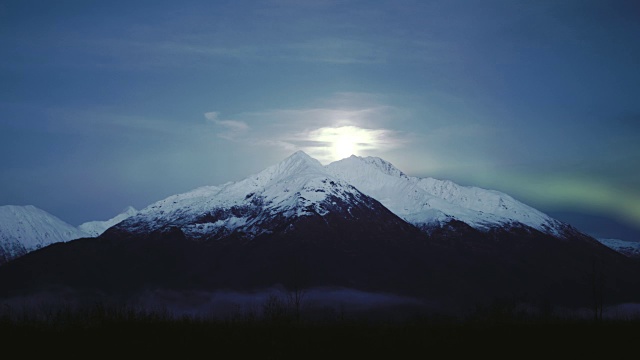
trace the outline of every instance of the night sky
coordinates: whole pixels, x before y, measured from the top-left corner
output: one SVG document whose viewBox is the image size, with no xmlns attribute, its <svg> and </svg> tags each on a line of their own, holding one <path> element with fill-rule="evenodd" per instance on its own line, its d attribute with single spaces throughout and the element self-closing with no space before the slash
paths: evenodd
<svg viewBox="0 0 640 360">
<path fill-rule="evenodd" d="M 276 163 L 300 149 L 324 163 L 351 155 L 383 157 L 411 176 L 432 177 L 503 191 L 526 203 L 601 237 L 635 237 L 640 231 L 640 3 L 636 1 L 469 1 L 334 1 L 328 0 L 214 1 L 3 1 L 0 9 L 0 205 L 35 205 L 74 225 L 91 220 L 106 220 L 130 205 L 139 209 L 167 196 L 202 186 L 236 181 Z"/>
</svg>

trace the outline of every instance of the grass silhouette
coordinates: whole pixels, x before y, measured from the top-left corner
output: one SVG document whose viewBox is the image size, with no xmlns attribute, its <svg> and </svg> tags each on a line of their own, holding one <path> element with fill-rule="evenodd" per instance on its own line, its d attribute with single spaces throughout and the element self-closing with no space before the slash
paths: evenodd
<svg viewBox="0 0 640 360">
<path fill-rule="evenodd" d="M 353 316 L 326 313 L 324 317 L 298 317 L 275 299 L 269 299 L 260 313 L 234 313 L 223 319 L 200 317 L 176 317 L 164 311 L 148 311 L 119 306 L 108 306 L 97 304 L 81 308 L 42 306 L 38 311 L 4 307 L 0 319 L 0 338 L 6 349 L 14 348 L 26 355 L 62 353 L 67 354 L 113 356 L 137 353 L 145 356 L 174 354 L 207 354 L 211 357 L 232 357 L 259 356 L 263 358 L 326 358 L 330 357 L 423 358 L 434 356 L 459 356 L 487 354 L 494 356 L 547 356 L 565 353 L 572 356 L 592 356 L 598 353 L 609 356 L 626 351 L 635 344 L 640 333 L 640 319 L 634 318 L 611 319 L 598 321 L 549 315 L 530 315 L 484 309 L 462 319 L 435 315 L 418 317 L 396 321 L 373 319 L 367 316 Z"/>
</svg>

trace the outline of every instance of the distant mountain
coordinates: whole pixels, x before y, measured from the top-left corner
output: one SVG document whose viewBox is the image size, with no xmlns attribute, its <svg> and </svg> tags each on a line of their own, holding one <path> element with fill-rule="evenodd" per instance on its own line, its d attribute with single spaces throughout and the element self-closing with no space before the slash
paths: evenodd
<svg viewBox="0 0 640 360">
<path fill-rule="evenodd" d="M 597 240 L 606 246 L 614 250 L 631 258 L 635 258 L 640 259 L 640 242 L 634 241 L 629 241 L 617 239 L 604 239 L 602 238 Z"/>
<path fill-rule="evenodd" d="M 26 206 L 20 206 L 6 205 L 0 207 L 0 265 L 34 250 L 39 249 L 48 245 L 59 242 L 64 242 L 75 239 L 88 236 L 87 234 L 43 210 L 30 205 Z"/>
<path fill-rule="evenodd" d="M 151 294 L 199 294 L 224 291 L 253 293 L 278 286 L 288 289 L 347 289 L 371 293 L 383 293 L 411 299 L 435 308 L 468 308 L 497 299 L 514 298 L 537 304 L 548 302 L 564 306 L 592 306 L 595 280 L 607 276 L 602 288 L 609 302 L 640 302 L 639 264 L 601 244 L 596 240 L 502 193 L 471 187 L 463 187 L 447 181 L 409 177 L 382 159 L 352 157 L 324 166 L 303 152 L 297 152 L 281 162 L 243 180 L 201 188 L 156 202 L 110 228 L 98 237 L 57 244 L 29 254 L 0 267 L 0 297 L 61 291 L 102 299 L 109 298 L 137 303 Z M 205 303 L 210 296 L 198 296 Z"/>
<path fill-rule="evenodd" d="M 121 213 L 110 219 L 105 221 L 94 221 L 86 222 L 78 226 L 79 230 L 90 235 L 90 236 L 95 237 L 100 235 L 109 228 L 115 225 L 132 216 L 136 215 L 138 211 L 134 207 L 129 206 L 121 212 Z"/>
<path fill-rule="evenodd" d="M 623 239 L 631 241 L 640 241 L 640 225 L 635 225 L 627 221 L 621 219 L 611 218 L 602 214 L 597 214 L 591 213 L 587 210 L 579 211 L 576 210 L 572 211 L 546 211 L 548 215 L 563 222 L 571 224 L 585 233 L 597 239 L 604 238 L 619 239 Z"/>
</svg>

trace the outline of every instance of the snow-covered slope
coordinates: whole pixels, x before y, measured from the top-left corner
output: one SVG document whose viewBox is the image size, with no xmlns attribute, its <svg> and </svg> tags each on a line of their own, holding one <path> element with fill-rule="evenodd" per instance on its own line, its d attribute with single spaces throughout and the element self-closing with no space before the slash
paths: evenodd
<svg viewBox="0 0 640 360">
<path fill-rule="evenodd" d="M 452 219 L 460 220 L 477 229 L 487 229 L 492 227 L 520 223 L 550 234 L 559 235 L 565 225 L 501 192 L 472 187 L 461 186 L 447 180 L 411 177 L 406 175 L 391 164 L 377 157 L 363 157 L 352 156 L 327 165 L 326 168 L 330 174 L 351 184 L 364 193 L 376 199 L 397 215 L 409 222 L 421 228 L 440 225 Z"/>
<path fill-rule="evenodd" d="M 599 238 L 597 240 L 606 246 L 612 249 L 629 257 L 634 258 L 640 258 L 640 242 L 629 241 L 617 239 L 611 239 Z"/>
<path fill-rule="evenodd" d="M 78 229 L 91 236 L 96 237 L 100 235 L 109 228 L 115 225 L 132 216 L 136 215 L 138 211 L 134 207 L 129 206 L 116 216 L 108 220 L 104 221 L 94 221 L 86 222 L 78 226 Z"/>
<path fill-rule="evenodd" d="M 224 184 L 220 186 L 205 186 L 186 193 L 172 196 L 151 205 L 121 223 L 115 227 L 131 233 L 146 233 L 171 227 L 179 227 L 186 236 L 194 239 L 205 238 L 222 238 L 233 233 L 244 238 L 252 238 L 264 233 L 269 233 L 282 226 L 290 226 L 292 219 L 314 215 L 325 216 L 337 203 L 346 204 L 346 213 L 342 214 L 347 219 L 350 215 L 350 206 L 368 206 L 369 199 L 352 186 L 331 176 L 320 163 L 300 150 L 283 161 L 243 180 Z"/>
<path fill-rule="evenodd" d="M 501 192 L 457 185 L 451 181 L 411 177 L 406 175 L 389 163 L 379 158 L 353 156 L 324 166 L 300 150 L 283 161 L 243 180 L 216 186 L 202 187 L 189 192 L 172 196 L 151 205 L 121 223 L 116 227 L 129 233 L 146 233 L 178 226 L 189 238 L 221 238 L 234 234 L 246 238 L 252 238 L 264 233 L 271 233 L 279 226 L 287 226 L 291 219 L 317 214 L 323 216 L 335 209 L 336 202 L 346 206 L 346 213 L 340 215 L 350 217 L 349 207 L 362 206 L 367 200 L 362 197 L 371 197 L 404 220 L 426 231 L 445 224 L 452 220 L 459 220 L 479 230 L 525 225 L 555 236 L 562 236 L 568 226 L 524 204 Z"/>
<path fill-rule="evenodd" d="M 63 242 L 83 237 L 87 237 L 89 235 L 52 215 L 40 209 L 30 205 L 26 206 L 20 206 L 6 205 L 0 207 L 0 264 L 35 250 L 57 242 Z"/>
</svg>

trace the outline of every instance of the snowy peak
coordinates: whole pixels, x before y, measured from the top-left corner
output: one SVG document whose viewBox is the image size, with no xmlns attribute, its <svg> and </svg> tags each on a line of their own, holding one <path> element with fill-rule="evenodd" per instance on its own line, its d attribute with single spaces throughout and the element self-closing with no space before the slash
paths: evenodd
<svg viewBox="0 0 640 360">
<path fill-rule="evenodd" d="M 520 223 L 537 229 L 546 233 L 557 234 L 561 232 L 562 224 L 557 221 L 501 192 L 457 185 L 451 181 L 428 178 L 409 177 L 389 163 L 379 158 L 371 157 L 363 158 L 352 156 L 325 166 L 330 174 L 348 182 L 364 193 L 376 199 L 397 215 L 417 226 L 423 228 L 435 225 L 440 225 L 453 219 L 460 220 L 477 229 L 484 229 L 516 223 Z"/>
<path fill-rule="evenodd" d="M 110 219 L 105 221 L 94 221 L 86 222 L 77 227 L 78 229 L 86 233 L 91 236 L 96 237 L 100 235 L 109 228 L 119 223 L 128 218 L 137 214 L 139 212 L 134 208 L 130 206 L 125 208 L 121 213 Z"/>
<path fill-rule="evenodd" d="M 400 178 L 408 178 L 405 174 L 390 163 L 378 157 L 359 157 L 352 154 L 350 157 L 336 161 L 327 165 L 326 168 L 331 174 L 340 173 L 349 176 L 349 173 L 360 173 L 359 177 L 362 177 L 362 173 L 364 172 L 371 176 L 378 177 L 380 173 L 388 176 Z"/>
<path fill-rule="evenodd" d="M 319 161 L 311 157 L 302 151 L 298 151 L 293 154 L 279 163 L 270 167 L 269 167 L 253 177 L 257 181 L 264 185 L 271 183 L 280 181 L 295 175 L 306 174 L 324 174 L 326 173 L 323 167 Z"/>
<path fill-rule="evenodd" d="M 207 186 L 186 193 L 175 195 L 155 203 L 123 222 L 117 227 L 129 232 L 147 232 L 177 226 L 190 238 L 221 238 L 230 234 L 241 232 L 243 238 L 251 238 L 274 229 L 274 219 L 278 218 L 281 224 L 306 216 L 324 216 L 330 212 L 336 212 L 348 219 L 350 208 L 362 206 L 374 199 L 400 218 L 426 231 L 443 225 L 453 220 L 458 220 L 480 230 L 523 224 L 553 235 L 560 235 L 563 231 L 563 224 L 503 193 L 474 187 L 464 187 L 448 181 L 408 176 L 388 162 L 380 158 L 352 156 L 332 163 L 325 166 L 302 151 L 298 151 L 279 163 L 237 182 L 231 182 L 218 186 Z"/>
<path fill-rule="evenodd" d="M 378 157 L 371 157 L 359 158 L 352 154 L 351 158 L 365 163 L 373 166 L 378 169 L 383 173 L 395 177 L 404 178 L 408 177 L 405 174 L 390 163 Z"/>
<path fill-rule="evenodd" d="M 0 264 L 4 262 L 23 255 L 34 250 L 38 249 L 57 242 L 63 242 L 79 238 L 89 236 L 87 234 L 67 223 L 41 209 L 30 205 L 22 206 L 5 205 L 0 207 Z"/>
<path fill-rule="evenodd" d="M 372 201 L 349 184 L 334 177 L 317 160 L 310 157 L 302 151 L 298 151 L 281 162 L 243 180 L 216 186 L 203 187 L 183 194 L 175 195 L 155 203 L 141 211 L 138 215 L 126 220 L 118 227 L 128 232 L 140 233 L 162 229 L 168 226 L 178 226 L 189 238 L 222 238 L 232 233 L 238 234 L 242 237 L 250 239 L 261 234 L 271 232 L 279 226 L 298 218 L 310 216 L 324 216 L 331 211 L 346 211 L 344 218 L 349 218 L 348 208 L 363 205 Z"/>
<path fill-rule="evenodd" d="M 320 162 L 307 154 L 303 151 L 302 150 L 298 150 L 288 157 L 282 161 L 282 163 L 291 162 L 306 162 L 314 164 L 320 164 Z"/>
<path fill-rule="evenodd" d="M 126 215 L 131 216 L 135 215 L 138 211 L 133 207 L 131 206 L 129 206 L 125 208 L 119 215 Z"/>
</svg>

